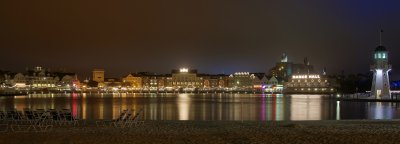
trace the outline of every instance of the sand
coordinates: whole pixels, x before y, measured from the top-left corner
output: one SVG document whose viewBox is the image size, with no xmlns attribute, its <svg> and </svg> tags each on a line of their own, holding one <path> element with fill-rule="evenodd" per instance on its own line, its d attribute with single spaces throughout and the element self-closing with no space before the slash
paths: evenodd
<svg viewBox="0 0 400 144">
<path fill-rule="evenodd" d="M 364 144 L 375 143 L 382 143 L 386 144 L 395 143 L 400 143 L 400 121 L 396 120 L 353 120 L 349 121 L 284 121 L 280 122 L 236 121 L 146 121 L 144 125 L 138 127 L 126 129 L 116 128 L 96 128 L 93 123 L 88 121 L 86 126 L 70 127 L 72 126 L 55 126 L 52 131 L 43 133 L 31 132 L 16 133 L 14 132 L 4 132 L 0 133 L 0 144 L 23 144 L 27 143 L 38 144 L 87 144 L 91 143 L 100 144 L 106 144 L 111 143 L 115 144 L 124 143 L 186 143 L 192 144 L 217 143 L 223 144 L 228 143 L 236 144 L 245 143 L 265 143 L 280 144 L 284 143 L 305 144 L 333 144 L 360 143 Z"/>
</svg>

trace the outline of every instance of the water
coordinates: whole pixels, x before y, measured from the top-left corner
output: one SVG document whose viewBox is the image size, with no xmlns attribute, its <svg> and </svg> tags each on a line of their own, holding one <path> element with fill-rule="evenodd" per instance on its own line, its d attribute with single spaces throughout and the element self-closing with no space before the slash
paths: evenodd
<svg viewBox="0 0 400 144">
<path fill-rule="evenodd" d="M 281 120 L 330 120 L 353 119 L 396 119 L 400 118 L 400 103 L 364 102 L 341 102 L 333 100 L 330 96 L 316 95 L 273 95 L 251 94 L 34 94 L 36 95 L 8 97 L 0 97 L 0 110 L 10 110 L 12 109 L 23 110 L 23 108 L 40 109 L 61 109 L 66 108 L 72 110 L 73 114 L 82 119 L 110 119 L 117 118 L 122 110 L 127 109 L 133 109 L 138 110 L 142 107 L 145 111 L 145 118 L 148 120 L 234 120 L 238 121 L 245 120 L 256 120 L 260 121 Z"/>
</svg>

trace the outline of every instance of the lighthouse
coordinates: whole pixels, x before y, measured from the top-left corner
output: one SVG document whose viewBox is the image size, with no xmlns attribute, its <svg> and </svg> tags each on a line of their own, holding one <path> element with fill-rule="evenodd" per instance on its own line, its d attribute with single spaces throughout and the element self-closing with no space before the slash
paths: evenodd
<svg viewBox="0 0 400 144">
<path fill-rule="evenodd" d="M 374 56 L 374 62 L 371 66 L 371 71 L 373 71 L 373 77 L 371 91 L 371 95 L 375 97 L 377 99 L 389 99 L 391 94 L 390 91 L 389 77 L 388 73 L 391 69 L 391 65 L 388 62 L 388 52 L 385 47 L 380 44 L 375 50 L 374 53 L 373 58 Z"/>
</svg>

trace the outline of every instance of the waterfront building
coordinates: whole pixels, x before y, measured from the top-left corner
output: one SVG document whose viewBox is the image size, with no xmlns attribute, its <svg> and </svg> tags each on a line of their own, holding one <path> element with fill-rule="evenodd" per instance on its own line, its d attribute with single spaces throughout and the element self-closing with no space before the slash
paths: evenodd
<svg viewBox="0 0 400 144">
<path fill-rule="evenodd" d="M 30 70 L 28 70 L 28 74 L 25 76 L 27 80 L 28 83 L 27 84 L 31 86 L 33 88 L 52 88 L 56 87 L 56 84 L 58 81 L 49 71 L 41 67 L 35 67 L 34 69 Z"/>
<path fill-rule="evenodd" d="M 76 74 L 72 73 L 63 73 L 57 72 L 52 74 L 55 76 L 56 86 L 57 86 L 59 90 L 74 90 L 79 89 L 81 85 L 79 80 L 78 79 Z M 61 80 L 60 78 L 61 76 Z"/>
<path fill-rule="evenodd" d="M 21 73 L 17 73 L 14 77 L 11 85 L 17 88 L 23 88 L 27 87 L 27 81 L 25 75 L 24 75 Z"/>
<path fill-rule="evenodd" d="M 227 87 L 228 83 L 228 76 L 223 74 L 214 75 L 208 74 L 198 74 L 198 78 L 199 77 L 203 79 L 203 88 L 206 90 L 210 90 L 208 89 L 214 90 L 212 89 L 220 90 L 226 87 Z"/>
<path fill-rule="evenodd" d="M 374 62 L 371 66 L 370 68 L 373 73 L 373 78 L 372 82 L 371 93 L 374 97 L 378 99 L 385 98 L 390 98 L 391 94 L 390 91 L 389 76 L 388 72 L 391 70 L 391 66 L 388 62 L 388 52 L 384 46 L 380 45 L 375 49 L 374 56 Z"/>
<path fill-rule="evenodd" d="M 193 90 L 196 88 L 202 87 L 203 85 L 203 78 L 197 76 L 197 70 L 194 69 L 182 68 L 178 70 L 172 70 L 171 76 L 172 87 L 175 89 L 181 89 Z"/>
<path fill-rule="evenodd" d="M 105 78 L 104 81 L 105 87 L 110 88 L 115 88 L 119 87 L 117 88 L 121 87 L 121 80 L 117 78 Z"/>
<path fill-rule="evenodd" d="M 250 72 L 237 72 L 235 73 L 230 75 L 228 81 L 229 81 L 229 85 L 228 86 L 234 90 L 252 90 L 254 86 L 254 81 L 256 78 L 257 77 L 253 74 L 248 73 Z"/>
<path fill-rule="evenodd" d="M 306 74 L 313 73 L 314 71 L 314 69 L 312 65 L 310 65 L 310 64 L 307 57 L 305 59 L 304 57 L 304 62 L 305 63 L 301 64 L 290 62 L 288 61 L 288 57 L 284 52 L 281 57 L 281 58 L 280 62 L 277 62 L 275 66 L 268 71 L 269 75 L 287 80 L 289 78 L 294 74 Z"/>
<path fill-rule="evenodd" d="M 303 75 L 292 75 L 284 85 L 284 91 L 282 92 L 289 93 L 314 93 L 318 94 L 325 93 L 332 93 L 336 92 L 335 83 L 332 79 L 330 79 L 327 77 L 316 74 L 307 74 Z"/>
<path fill-rule="evenodd" d="M 142 88 L 142 77 L 141 79 L 140 75 L 136 74 L 128 74 L 128 75 L 122 78 L 122 82 L 127 83 L 128 83 L 131 85 L 129 86 L 135 89 L 138 88 Z"/>
</svg>

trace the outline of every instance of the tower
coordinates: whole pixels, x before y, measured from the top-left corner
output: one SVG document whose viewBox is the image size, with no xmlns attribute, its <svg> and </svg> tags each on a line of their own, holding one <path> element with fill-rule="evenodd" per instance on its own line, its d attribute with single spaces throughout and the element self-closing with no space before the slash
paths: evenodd
<svg viewBox="0 0 400 144">
<path fill-rule="evenodd" d="M 103 69 L 94 69 L 92 73 L 93 75 L 93 81 L 95 81 L 99 83 L 105 82 L 104 81 L 104 73 L 105 73 Z"/>
<path fill-rule="evenodd" d="M 284 63 L 288 62 L 288 58 L 286 54 L 287 53 L 283 53 L 281 57 L 281 62 Z"/>
<path fill-rule="evenodd" d="M 381 45 L 381 41 L 380 44 L 375 50 L 374 53 L 374 62 L 371 66 L 371 71 L 373 71 L 373 78 L 372 82 L 371 93 L 374 97 L 378 99 L 385 98 L 390 98 L 390 88 L 388 72 L 391 70 L 391 66 L 388 62 L 388 53 L 385 47 Z"/>
</svg>

